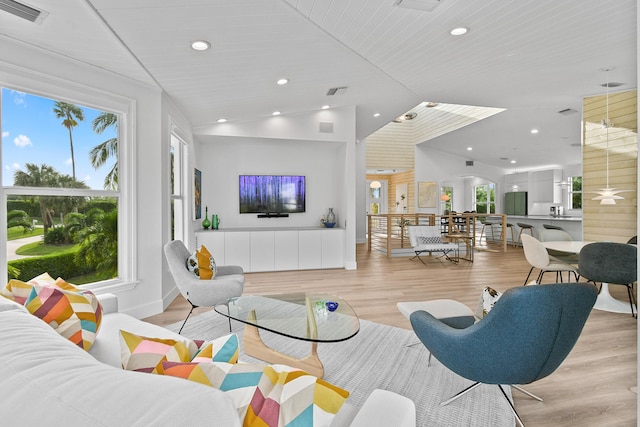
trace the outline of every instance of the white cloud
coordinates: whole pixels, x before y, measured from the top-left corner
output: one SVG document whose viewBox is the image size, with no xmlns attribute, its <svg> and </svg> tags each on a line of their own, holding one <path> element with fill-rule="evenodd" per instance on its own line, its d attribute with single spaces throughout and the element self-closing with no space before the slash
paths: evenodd
<svg viewBox="0 0 640 427">
<path fill-rule="evenodd" d="M 65 161 L 65 164 L 70 165 L 72 164 L 72 160 L 73 159 L 69 158 Z"/>
<path fill-rule="evenodd" d="M 89 175 L 85 176 L 85 177 L 83 181 L 86 182 L 90 181 L 91 180 L 91 176 Z"/>
<path fill-rule="evenodd" d="M 23 92 L 21 92 L 13 90 L 11 92 L 13 96 L 14 103 L 17 105 L 23 105 L 26 109 L 26 99 L 25 101 L 26 94 Z"/>
<path fill-rule="evenodd" d="M 13 170 L 16 171 L 21 169 L 21 165 L 17 163 L 14 163 L 12 166 Z"/>
<path fill-rule="evenodd" d="M 21 134 L 19 136 L 14 139 L 14 144 L 17 146 L 22 148 L 33 145 L 29 137 Z"/>
<path fill-rule="evenodd" d="M 2 138 L 5 138 L 9 136 L 9 132 L 7 131 L 3 131 L 2 134 Z"/>
</svg>

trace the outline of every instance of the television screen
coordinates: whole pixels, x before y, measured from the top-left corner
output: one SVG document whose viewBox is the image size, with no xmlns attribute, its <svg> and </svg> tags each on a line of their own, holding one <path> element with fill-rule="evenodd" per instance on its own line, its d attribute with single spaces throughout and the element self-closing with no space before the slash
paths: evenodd
<svg viewBox="0 0 640 427">
<path fill-rule="evenodd" d="M 240 213 L 296 213 L 305 212 L 305 176 L 263 175 L 239 175 L 239 193 Z"/>
</svg>

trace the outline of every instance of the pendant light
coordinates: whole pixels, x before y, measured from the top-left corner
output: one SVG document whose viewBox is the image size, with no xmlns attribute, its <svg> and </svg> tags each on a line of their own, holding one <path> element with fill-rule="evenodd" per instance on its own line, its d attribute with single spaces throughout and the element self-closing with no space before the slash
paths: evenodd
<svg viewBox="0 0 640 427">
<path fill-rule="evenodd" d="M 603 125 L 606 130 L 606 147 L 605 151 L 606 157 L 606 183 L 605 188 L 602 188 L 598 191 L 595 192 L 600 194 L 591 200 L 599 200 L 601 205 L 612 205 L 616 204 L 616 200 L 620 200 L 625 198 L 617 194 L 626 190 L 618 190 L 609 186 L 609 128 L 612 124 L 609 120 L 609 83 L 608 72 L 612 70 L 615 67 L 606 67 L 606 68 L 601 69 L 607 73 L 606 85 L 606 116 L 603 121 Z"/>
</svg>

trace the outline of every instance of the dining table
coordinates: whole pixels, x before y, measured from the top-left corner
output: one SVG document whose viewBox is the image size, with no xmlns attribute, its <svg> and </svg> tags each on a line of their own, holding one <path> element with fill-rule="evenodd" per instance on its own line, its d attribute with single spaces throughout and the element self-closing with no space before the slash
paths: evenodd
<svg viewBox="0 0 640 427">
<path fill-rule="evenodd" d="M 628 302 L 625 302 L 617 299 L 612 296 L 609 290 L 609 284 L 603 282 L 600 289 L 594 308 L 599 310 L 620 313 L 631 314 L 631 308 Z M 579 254 L 583 247 L 591 243 L 595 243 L 592 241 L 547 241 L 541 243 L 548 249 L 564 252 L 571 254 Z"/>
</svg>

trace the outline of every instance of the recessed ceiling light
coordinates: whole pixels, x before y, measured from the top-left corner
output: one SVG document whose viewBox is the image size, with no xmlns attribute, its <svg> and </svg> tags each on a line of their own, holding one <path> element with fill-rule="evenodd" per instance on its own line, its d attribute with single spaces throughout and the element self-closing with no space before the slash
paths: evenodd
<svg viewBox="0 0 640 427">
<path fill-rule="evenodd" d="M 511 160 L 510 162 L 511 164 L 515 164 L 516 162 L 516 160 Z"/>
<path fill-rule="evenodd" d="M 191 43 L 191 48 L 197 51 L 204 51 L 210 48 L 211 47 L 210 43 L 204 40 L 196 40 Z"/>
<path fill-rule="evenodd" d="M 331 108 L 329 105 L 323 105 L 321 108 L 324 110 Z"/>
<path fill-rule="evenodd" d="M 455 27 L 457 28 L 453 28 L 450 32 L 451 35 L 457 36 L 466 34 L 469 30 L 468 28 L 464 27 Z"/>
<path fill-rule="evenodd" d="M 216 121 L 219 123 L 226 123 L 227 121 L 227 119 L 225 118 L 220 118 Z"/>
<path fill-rule="evenodd" d="M 538 134 L 539 132 L 539 130 L 534 128 L 535 129 L 531 129 L 531 134 Z"/>
<path fill-rule="evenodd" d="M 284 85 L 288 83 L 290 81 L 286 78 L 282 78 L 276 81 L 278 82 L 275 82 L 279 85 Z"/>
<path fill-rule="evenodd" d="M 274 116 L 278 116 L 281 115 L 281 112 L 279 111 L 275 111 L 271 114 Z"/>
<path fill-rule="evenodd" d="M 380 115 L 380 113 L 375 113 L 374 112 L 373 117 L 379 117 Z"/>
<path fill-rule="evenodd" d="M 472 151 L 473 149 L 473 147 L 467 147 L 467 151 Z"/>
</svg>

